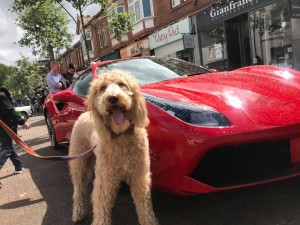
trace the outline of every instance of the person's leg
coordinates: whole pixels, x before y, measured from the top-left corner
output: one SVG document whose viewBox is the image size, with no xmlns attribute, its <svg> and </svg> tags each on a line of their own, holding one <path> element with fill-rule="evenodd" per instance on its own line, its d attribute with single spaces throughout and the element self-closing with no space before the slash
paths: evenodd
<svg viewBox="0 0 300 225">
<path fill-rule="evenodd" d="M 9 156 L 10 156 L 12 147 L 12 141 L 10 137 L 6 133 L 3 129 L 0 128 L 0 145 L 1 143 L 0 150 L 0 170 L 1 170 Z"/>
<path fill-rule="evenodd" d="M 21 172 L 23 168 L 22 163 L 19 157 L 15 151 L 13 147 L 11 150 L 11 153 L 9 157 L 15 167 L 15 172 L 17 173 Z"/>
<path fill-rule="evenodd" d="M 0 129 L 0 140 L 1 144 L 0 157 L 0 169 L 3 167 L 8 157 L 10 159 L 15 167 L 15 170 L 18 171 L 22 171 L 22 163 L 15 151 L 13 145 L 12 139 L 10 137 L 4 130 Z"/>
</svg>

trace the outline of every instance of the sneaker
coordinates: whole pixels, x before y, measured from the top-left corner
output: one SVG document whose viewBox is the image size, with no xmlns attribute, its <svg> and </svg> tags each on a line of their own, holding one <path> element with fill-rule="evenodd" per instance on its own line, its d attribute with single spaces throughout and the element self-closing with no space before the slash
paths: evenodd
<svg viewBox="0 0 300 225">
<path fill-rule="evenodd" d="M 23 172 L 23 167 L 21 170 L 17 170 L 13 173 L 15 174 L 19 174 Z"/>
</svg>

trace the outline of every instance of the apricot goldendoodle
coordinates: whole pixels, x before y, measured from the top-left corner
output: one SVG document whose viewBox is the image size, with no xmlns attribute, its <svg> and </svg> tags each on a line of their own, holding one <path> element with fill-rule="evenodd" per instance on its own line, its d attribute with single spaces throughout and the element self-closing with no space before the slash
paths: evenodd
<svg viewBox="0 0 300 225">
<path fill-rule="evenodd" d="M 74 188 L 73 199 L 73 221 L 76 222 L 84 218 L 86 213 L 86 199 L 87 187 L 95 172 L 95 177 L 92 196 L 93 210 L 93 225 L 104 225 L 111 224 L 111 211 L 115 201 L 118 191 L 120 182 L 125 181 L 130 187 L 131 193 L 136 207 L 139 223 L 143 225 L 159 224 L 158 223 L 153 211 L 151 197 L 151 178 L 150 169 L 149 146 L 147 134 L 145 127 L 148 123 L 147 113 L 145 101 L 141 95 L 139 86 L 131 77 L 117 70 L 100 75 L 98 79 L 94 80 L 91 84 L 86 102 L 88 111 L 80 115 L 73 128 L 71 137 L 69 155 L 78 154 L 97 144 L 94 154 L 74 160 L 69 163 L 71 177 Z"/>
</svg>

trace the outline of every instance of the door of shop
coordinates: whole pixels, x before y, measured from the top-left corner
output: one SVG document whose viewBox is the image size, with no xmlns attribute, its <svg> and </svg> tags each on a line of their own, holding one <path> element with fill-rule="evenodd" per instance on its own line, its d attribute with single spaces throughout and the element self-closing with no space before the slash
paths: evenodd
<svg viewBox="0 0 300 225">
<path fill-rule="evenodd" d="M 248 17 L 247 13 L 240 15 L 226 21 L 225 22 L 225 31 L 227 47 L 228 65 L 228 70 L 233 70 L 242 67 L 251 65 L 251 58 L 250 41 L 249 36 Z"/>
</svg>

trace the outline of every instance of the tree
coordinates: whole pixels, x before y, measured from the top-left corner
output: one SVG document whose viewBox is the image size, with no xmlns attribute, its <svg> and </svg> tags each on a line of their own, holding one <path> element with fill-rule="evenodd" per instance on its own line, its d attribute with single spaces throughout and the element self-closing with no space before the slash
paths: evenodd
<svg viewBox="0 0 300 225">
<path fill-rule="evenodd" d="M 131 14 L 126 12 L 118 13 L 117 14 L 116 5 L 112 3 L 116 0 L 64 0 L 70 3 L 75 9 L 79 11 L 80 20 L 82 28 L 84 28 L 83 13 L 84 8 L 91 4 L 99 4 L 103 13 L 110 17 L 110 21 L 109 26 L 110 29 L 114 34 L 117 40 L 121 40 L 122 36 L 127 33 L 132 29 L 133 24 L 131 18 Z M 28 7 L 35 6 L 47 2 L 51 2 L 52 4 L 57 3 L 59 4 L 69 13 L 61 4 L 64 1 L 60 0 L 13 0 L 19 4 L 14 4 L 13 10 L 17 12 L 21 12 Z M 81 34 L 83 38 L 86 48 L 89 49 L 88 43 L 86 37 L 85 30 L 86 29 L 82 29 Z M 87 50 L 88 63 L 90 63 L 90 58 L 89 51 Z"/>
<path fill-rule="evenodd" d="M 4 85 L 4 84 L 8 77 L 9 77 L 16 71 L 16 67 L 12 66 L 8 66 L 3 64 L 0 64 L 0 86 Z"/>
<path fill-rule="evenodd" d="M 83 9 L 87 6 L 91 4 L 97 4 L 101 5 L 101 11 L 108 15 L 111 19 L 109 25 L 111 32 L 113 32 L 117 40 L 121 40 L 121 37 L 132 29 L 133 24 L 131 19 L 131 15 L 125 12 L 119 13 L 117 13 L 116 6 L 116 4 L 113 4 L 113 0 L 66 0 L 66 1 L 71 3 L 74 8 L 79 11 L 79 14 L 81 22 L 81 27 L 83 28 L 81 31 L 85 46 L 86 46 L 87 52 L 88 63 L 90 63 L 90 57 L 88 49 L 90 49 L 89 48 L 84 27 L 83 14 Z M 61 0 L 56 0 L 56 2 L 61 2 Z"/>
<path fill-rule="evenodd" d="M 72 37 L 69 31 L 68 26 L 69 21 L 65 12 L 62 11 L 60 7 L 54 4 L 52 0 L 33 1 L 19 0 L 14 0 L 12 7 L 12 11 L 18 15 L 17 21 L 17 25 L 22 28 L 25 32 L 22 38 L 17 42 L 22 46 L 27 46 L 31 48 L 34 55 L 46 56 L 52 60 L 55 59 L 54 54 L 58 54 L 63 48 L 71 46 L 71 39 Z M 32 4 L 26 4 L 30 2 Z"/>
<path fill-rule="evenodd" d="M 113 33 L 115 38 L 119 41 L 121 40 L 122 36 L 132 30 L 133 24 L 133 19 L 132 21 L 133 15 L 133 13 L 122 12 L 118 12 L 117 9 L 117 4 L 111 4 L 111 10 L 105 9 L 106 13 L 110 18 L 109 23 L 109 29 L 111 33 Z"/>
<path fill-rule="evenodd" d="M 14 97 L 17 98 L 22 98 L 25 94 L 29 94 L 34 93 L 34 89 L 38 88 L 39 87 L 46 87 L 45 78 L 40 75 L 40 71 L 38 65 L 38 63 L 34 62 L 30 62 L 28 57 L 22 56 L 21 55 L 21 59 L 17 61 L 17 67 L 14 68 L 13 72 L 6 76 L 5 85 L 10 91 L 12 91 Z"/>
</svg>

